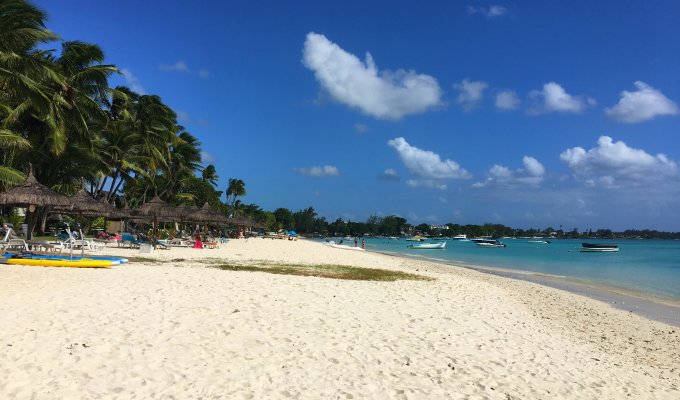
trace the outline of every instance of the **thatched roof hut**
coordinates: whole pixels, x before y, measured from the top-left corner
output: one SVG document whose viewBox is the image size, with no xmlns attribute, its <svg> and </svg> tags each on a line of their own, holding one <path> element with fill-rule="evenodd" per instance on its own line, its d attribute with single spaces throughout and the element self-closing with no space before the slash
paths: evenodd
<svg viewBox="0 0 680 400">
<path fill-rule="evenodd" d="M 51 189 L 39 183 L 35 178 L 30 169 L 28 175 L 24 183 L 14 187 L 7 191 L 0 194 L 0 205 L 12 205 L 28 207 L 53 207 L 57 206 L 59 207 L 68 208 L 72 206 L 72 202 L 66 196 L 56 193 Z"/>
</svg>

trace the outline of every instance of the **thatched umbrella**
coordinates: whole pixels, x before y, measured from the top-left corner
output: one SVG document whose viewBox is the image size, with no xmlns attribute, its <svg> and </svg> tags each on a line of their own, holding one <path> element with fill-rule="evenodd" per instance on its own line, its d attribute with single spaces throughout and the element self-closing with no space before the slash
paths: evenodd
<svg viewBox="0 0 680 400">
<path fill-rule="evenodd" d="M 176 207 L 180 215 L 180 222 L 196 223 L 203 222 L 197 217 L 197 213 L 201 210 L 195 206 L 184 205 Z"/>
<path fill-rule="evenodd" d="M 200 210 L 192 216 L 199 222 L 219 224 L 227 224 L 228 220 L 226 216 L 219 212 L 211 208 L 207 201 Z"/>
<path fill-rule="evenodd" d="M 63 213 L 84 215 L 89 216 L 97 216 L 105 214 L 105 208 L 104 204 L 92 197 L 86 190 L 81 188 L 75 195 L 69 198 L 70 204 L 68 207 L 57 206 L 53 207 L 53 210 Z"/>
<path fill-rule="evenodd" d="M 52 207 L 57 206 L 67 208 L 72 206 L 71 201 L 66 196 L 56 193 L 51 189 L 39 183 L 34 176 L 30 167 L 25 182 L 5 192 L 0 193 L 0 205 L 11 205 L 27 207 L 29 212 L 33 213 L 37 207 Z M 32 236 L 30 232 L 26 232 L 28 239 Z"/>
<path fill-rule="evenodd" d="M 255 222 L 248 218 L 244 217 L 235 217 L 230 219 L 229 219 L 228 223 L 231 225 L 241 226 L 248 227 L 262 227 L 262 225 Z"/>
<path fill-rule="evenodd" d="M 37 207 L 53 207 L 57 206 L 67 208 L 71 207 L 72 203 L 66 196 L 56 193 L 51 189 L 39 183 L 35 178 L 31 170 L 29 169 L 28 175 L 24 183 L 14 187 L 7 191 L 0 193 L 0 205 L 13 205 L 27 207 L 32 212 Z"/>
<path fill-rule="evenodd" d="M 131 218 L 130 209 L 125 207 L 126 208 L 118 209 L 113 205 L 103 200 L 98 200 L 104 206 L 103 208 L 104 214 L 101 215 L 110 220 L 125 220 Z"/>
<path fill-rule="evenodd" d="M 180 219 L 181 217 L 177 209 L 172 207 L 161 199 L 156 195 L 153 199 L 137 208 L 132 210 L 132 217 L 143 217 L 150 218 L 153 223 L 154 234 L 153 241 L 153 245 L 155 248 L 157 241 L 157 221 L 171 221 Z"/>
</svg>

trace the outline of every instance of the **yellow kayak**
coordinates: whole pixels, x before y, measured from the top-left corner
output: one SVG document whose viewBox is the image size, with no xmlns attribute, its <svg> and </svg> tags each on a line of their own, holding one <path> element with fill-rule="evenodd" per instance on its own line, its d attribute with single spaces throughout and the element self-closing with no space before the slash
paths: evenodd
<svg viewBox="0 0 680 400">
<path fill-rule="evenodd" d="M 17 258 L 9 258 L 2 261 L 7 264 L 20 265 L 54 267 L 66 267 L 89 268 L 105 268 L 110 267 L 115 264 L 111 261 L 103 260 L 91 260 L 91 259 L 75 260 L 39 259 Z"/>
</svg>

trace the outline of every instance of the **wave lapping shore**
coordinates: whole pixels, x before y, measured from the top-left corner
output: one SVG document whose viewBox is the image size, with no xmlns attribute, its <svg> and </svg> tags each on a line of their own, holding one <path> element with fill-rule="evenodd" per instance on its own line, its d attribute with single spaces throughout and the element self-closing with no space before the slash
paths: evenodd
<svg viewBox="0 0 680 400">
<path fill-rule="evenodd" d="M 604 303 L 553 288 L 426 261 L 334 249 L 316 242 L 253 239 L 233 240 L 217 249 L 184 249 L 158 250 L 145 260 L 101 270 L 0 266 L 0 398 L 195 398 L 376 398 L 416 398 L 561 399 L 680 398 L 680 329 L 614 308 Z M 359 281 L 226 270 L 211 267 L 222 265 L 339 265 L 397 270 L 429 277 L 434 280 Z M 103 251 L 108 255 L 137 255 L 135 250 L 112 248 Z"/>
</svg>

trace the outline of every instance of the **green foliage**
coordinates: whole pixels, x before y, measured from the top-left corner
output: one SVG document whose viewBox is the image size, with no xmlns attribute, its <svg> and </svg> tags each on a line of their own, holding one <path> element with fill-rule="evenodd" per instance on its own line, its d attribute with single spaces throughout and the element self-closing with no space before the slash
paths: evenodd
<svg viewBox="0 0 680 400">
<path fill-rule="evenodd" d="M 3 223 L 10 223 L 14 225 L 12 226 L 19 227 L 23 222 L 24 224 L 24 217 L 19 215 L 16 210 L 13 210 L 10 214 L 2 216 L 0 220 Z"/>
<path fill-rule="evenodd" d="M 283 229 L 289 230 L 295 228 L 295 219 L 292 212 L 286 208 L 278 208 L 274 211 L 274 215 L 276 219 L 276 230 Z"/>
</svg>

